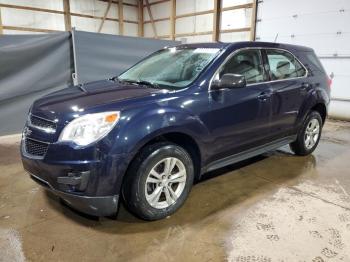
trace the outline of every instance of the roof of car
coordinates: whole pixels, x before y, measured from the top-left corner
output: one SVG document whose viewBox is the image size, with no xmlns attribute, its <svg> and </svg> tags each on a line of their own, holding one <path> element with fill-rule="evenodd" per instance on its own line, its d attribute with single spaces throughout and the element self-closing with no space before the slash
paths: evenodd
<svg viewBox="0 0 350 262">
<path fill-rule="evenodd" d="M 187 44 L 182 44 L 178 45 L 178 47 L 187 48 L 218 48 L 222 49 L 223 48 L 234 47 L 238 48 L 251 47 L 274 48 L 277 48 L 289 50 L 303 51 L 307 52 L 308 51 L 313 51 L 313 49 L 308 47 L 298 45 L 294 45 L 281 43 L 268 42 L 252 41 L 242 41 L 238 42 L 233 42 L 229 43 L 219 42 L 195 43 Z"/>
<path fill-rule="evenodd" d="M 187 48 L 223 48 L 228 46 L 232 43 L 215 42 L 206 42 L 202 43 L 198 43 L 182 44 L 181 44 L 176 47 Z"/>
</svg>

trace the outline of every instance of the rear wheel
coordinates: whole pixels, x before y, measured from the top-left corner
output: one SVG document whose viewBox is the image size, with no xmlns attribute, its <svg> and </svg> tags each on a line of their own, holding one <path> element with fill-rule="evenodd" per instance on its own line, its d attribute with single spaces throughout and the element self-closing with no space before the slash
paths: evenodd
<svg viewBox="0 0 350 262">
<path fill-rule="evenodd" d="M 171 143 L 163 142 L 148 146 L 142 150 L 138 157 L 132 163 L 123 185 L 123 193 L 125 204 L 130 211 L 142 219 L 151 220 L 161 219 L 173 213 L 181 207 L 188 195 L 193 184 L 194 172 L 192 159 L 185 149 Z"/>
<path fill-rule="evenodd" d="M 290 144 L 290 148 L 295 154 L 304 156 L 309 154 L 313 152 L 316 148 L 319 142 L 321 134 L 322 128 L 322 119 L 318 111 L 311 111 L 307 117 L 299 133 L 298 132 L 297 140 Z"/>
</svg>

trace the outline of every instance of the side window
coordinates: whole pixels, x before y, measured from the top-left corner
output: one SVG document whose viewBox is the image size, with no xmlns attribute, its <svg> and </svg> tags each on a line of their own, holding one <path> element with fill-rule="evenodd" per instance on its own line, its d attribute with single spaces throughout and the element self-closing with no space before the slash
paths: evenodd
<svg viewBox="0 0 350 262">
<path fill-rule="evenodd" d="M 236 54 L 225 63 L 220 70 L 218 75 L 215 76 L 216 79 L 220 79 L 223 75 L 229 73 L 243 75 L 245 76 L 247 84 L 257 83 L 267 81 L 267 77 L 263 65 L 260 50 L 250 49 L 252 50 L 245 50 L 241 51 Z"/>
<path fill-rule="evenodd" d="M 278 50 L 266 50 L 267 56 L 268 61 L 272 80 L 278 80 L 291 78 L 305 76 L 306 72 L 305 68 L 296 60 L 294 56 L 287 52 Z"/>
</svg>

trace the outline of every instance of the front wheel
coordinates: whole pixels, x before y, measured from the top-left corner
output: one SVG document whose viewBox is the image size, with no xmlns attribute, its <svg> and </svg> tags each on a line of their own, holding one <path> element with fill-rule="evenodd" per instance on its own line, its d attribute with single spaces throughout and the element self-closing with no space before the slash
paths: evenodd
<svg viewBox="0 0 350 262">
<path fill-rule="evenodd" d="M 133 162 L 126 176 L 127 176 L 123 186 L 123 193 L 125 204 L 130 211 L 139 217 L 146 220 L 156 220 L 164 218 L 173 213 L 182 206 L 188 195 L 193 184 L 194 172 L 193 163 L 191 158 L 187 151 L 180 147 L 171 143 L 163 142 L 148 146 L 142 150 L 137 158 Z"/>
<path fill-rule="evenodd" d="M 291 149 L 296 155 L 300 155 L 302 156 L 310 154 L 315 150 L 319 142 L 321 136 L 322 126 L 322 119 L 320 115 L 317 111 L 311 111 L 307 117 L 297 136 L 297 140 L 290 144 Z"/>
</svg>

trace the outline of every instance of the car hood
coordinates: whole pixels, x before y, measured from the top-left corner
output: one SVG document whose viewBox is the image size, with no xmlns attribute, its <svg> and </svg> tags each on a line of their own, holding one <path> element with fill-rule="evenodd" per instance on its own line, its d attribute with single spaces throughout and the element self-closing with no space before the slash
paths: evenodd
<svg viewBox="0 0 350 262">
<path fill-rule="evenodd" d="M 63 114 L 84 112 L 103 105 L 109 105 L 114 104 L 113 108 L 120 109 L 121 105 L 120 102 L 129 100 L 133 100 L 157 95 L 158 94 L 164 94 L 164 90 L 156 89 L 146 86 L 130 84 L 124 84 L 110 80 L 102 80 L 85 84 L 81 86 L 72 86 L 45 96 L 35 101 L 32 107 L 32 113 L 50 119 L 56 118 Z"/>
</svg>

